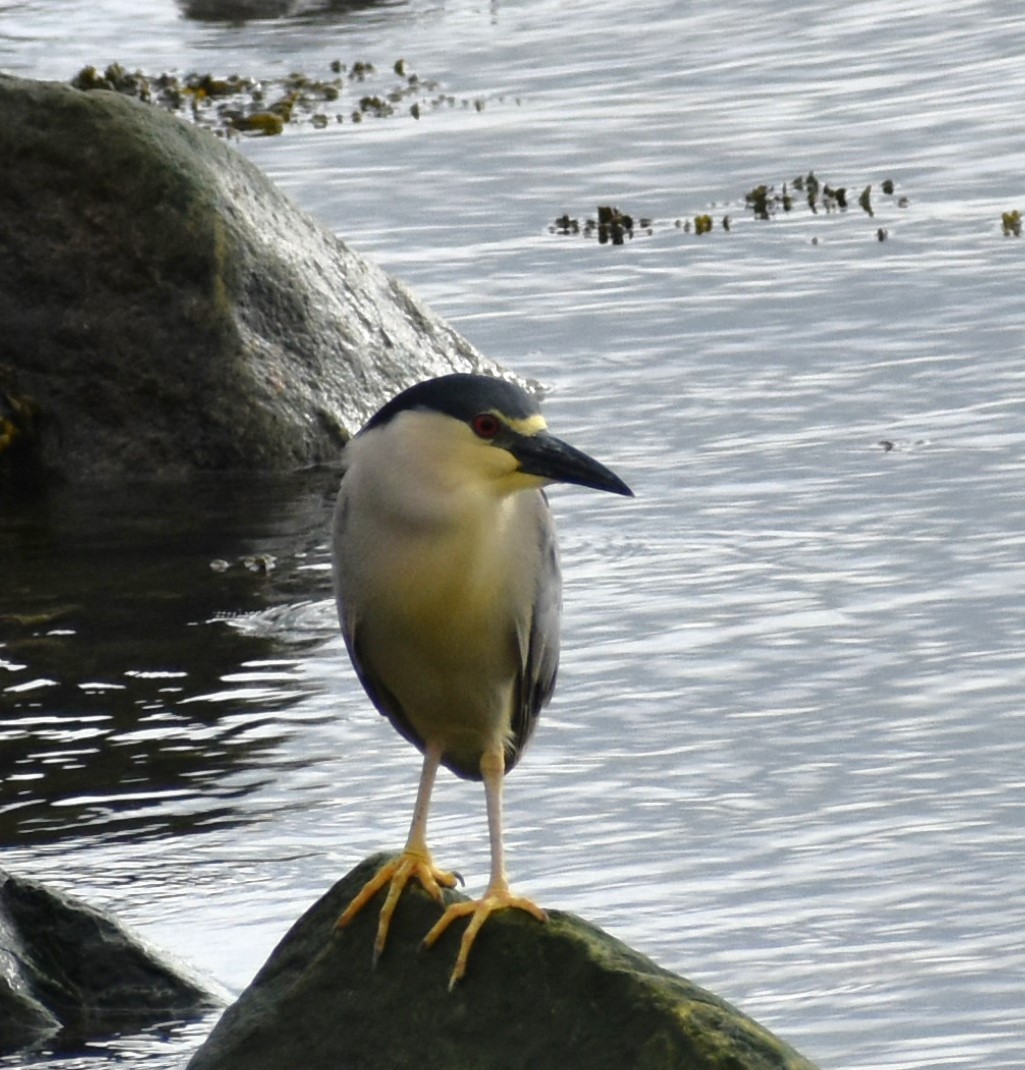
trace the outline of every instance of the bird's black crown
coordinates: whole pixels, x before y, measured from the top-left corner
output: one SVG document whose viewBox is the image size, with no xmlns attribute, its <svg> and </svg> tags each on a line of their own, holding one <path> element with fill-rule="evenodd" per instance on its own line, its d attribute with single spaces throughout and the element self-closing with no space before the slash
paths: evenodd
<svg viewBox="0 0 1025 1070">
<path fill-rule="evenodd" d="M 374 415 L 365 426 L 364 430 L 385 425 L 399 413 L 417 409 L 438 412 L 462 421 L 468 421 L 480 413 L 495 411 L 511 419 L 526 419 L 541 412 L 537 401 L 516 384 L 495 377 L 463 373 L 454 373 L 418 383 L 395 396 Z"/>
</svg>

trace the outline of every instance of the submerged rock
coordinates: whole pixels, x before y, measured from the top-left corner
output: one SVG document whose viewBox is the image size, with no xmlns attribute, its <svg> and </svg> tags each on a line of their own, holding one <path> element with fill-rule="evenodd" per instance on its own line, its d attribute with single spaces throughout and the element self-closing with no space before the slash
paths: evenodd
<svg viewBox="0 0 1025 1070">
<path fill-rule="evenodd" d="M 52 1048 L 145 1027 L 175 1019 L 195 1018 L 222 1002 L 217 996 L 164 960 L 102 912 L 37 883 L 0 872 L 0 1055 L 44 1042 Z"/>
<path fill-rule="evenodd" d="M 32 442 L 37 462 L 71 479 L 179 474 L 198 469 L 286 469 L 335 459 L 345 439 L 390 396 L 417 379 L 453 371 L 494 371 L 495 367 L 394 280 L 302 212 L 235 148 L 159 110 L 111 91 L 81 92 L 67 86 L 0 75 L 0 204 L 0 365 L 5 393 L 35 407 Z"/>
<path fill-rule="evenodd" d="M 456 925 L 430 951 L 419 951 L 420 942 L 439 914 L 439 906 L 416 884 L 403 893 L 392 924 L 388 945 L 375 970 L 370 967 L 380 896 L 343 931 L 333 930 L 338 914 L 388 856 L 376 856 L 362 862 L 299 919 L 189 1064 L 188 1070 L 323 1070 L 416 1067 L 420 1070 L 546 1068 L 585 1070 L 814 1070 L 801 1055 L 724 1001 L 666 970 L 583 920 L 555 910 L 546 926 L 517 911 L 500 912 L 485 924 L 471 954 L 467 975 L 450 994 L 447 981 L 461 936 Z M 446 901 L 464 899 L 459 893 L 446 892 Z"/>
</svg>

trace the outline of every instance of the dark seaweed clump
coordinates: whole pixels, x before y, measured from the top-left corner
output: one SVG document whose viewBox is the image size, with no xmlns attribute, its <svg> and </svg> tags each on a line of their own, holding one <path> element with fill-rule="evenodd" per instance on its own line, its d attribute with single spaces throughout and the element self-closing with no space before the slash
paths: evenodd
<svg viewBox="0 0 1025 1070">
<path fill-rule="evenodd" d="M 582 224 L 580 220 L 565 213 L 557 218 L 549 227 L 549 232 L 554 234 L 569 235 L 581 234 L 589 238 L 596 238 L 599 244 L 623 245 L 628 240 L 634 237 L 635 232 L 651 233 L 653 222 L 650 218 L 644 217 L 636 218 L 612 205 L 602 205 L 597 207 L 597 216 L 593 218 L 586 218 Z"/>
<path fill-rule="evenodd" d="M 223 136 L 238 133 L 268 136 L 280 134 L 291 124 L 304 124 L 318 130 L 342 122 L 360 123 L 365 120 L 407 116 L 419 119 L 431 109 L 457 106 L 482 112 L 486 103 L 483 98 L 463 99 L 442 91 L 438 82 L 418 76 L 401 57 L 384 70 L 362 59 L 347 65 L 335 59 L 323 77 L 297 72 L 283 78 L 261 79 L 237 74 L 220 77 L 207 73 L 149 75 L 139 71 L 129 72 L 119 64 L 110 64 L 102 73 L 92 66 L 84 67 L 70 83 L 82 91 L 102 89 L 118 92 L 163 108 Z"/>
<path fill-rule="evenodd" d="M 814 216 L 844 214 L 856 204 L 870 219 L 876 216 L 872 184 L 862 185 L 856 195 L 849 187 L 822 182 L 813 171 L 783 182 L 779 189 L 767 183 L 757 185 L 744 194 L 742 204 L 754 220 L 770 220 L 780 216 L 788 216 L 806 207 Z M 565 212 L 557 217 L 547 228 L 552 235 L 595 237 L 600 244 L 623 245 L 636 234 L 653 234 L 657 228 L 655 220 L 649 217 L 639 217 L 612 206 L 599 206 L 597 218 L 579 219 Z M 733 216 L 728 212 L 718 218 L 706 210 L 691 216 L 676 218 L 673 224 L 676 230 L 702 237 L 718 229 L 726 233 L 733 229 Z M 895 182 L 888 178 L 879 183 L 881 195 L 898 208 L 908 208 L 910 201 L 904 196 L 894 198 Z M 881 242 L 889 236 L 886 228 L 878 227 L 872 233 Z M 1005 213 L 1005 234 L 1012 225 L 1012 213 Z"/>
</svg>

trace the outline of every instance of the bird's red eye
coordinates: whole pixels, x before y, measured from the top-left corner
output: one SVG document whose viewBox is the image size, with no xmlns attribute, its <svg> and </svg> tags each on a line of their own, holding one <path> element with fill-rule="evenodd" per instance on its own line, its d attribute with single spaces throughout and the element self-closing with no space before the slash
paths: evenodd
<svg viewBox="0 0 1025 1070">
<path fill-rule="evenodd" d="M 471 423 L 472 428 L 476 435 L 483 439 L 493 439 L 499 432 L 502 426 L 500 420 L 494 415 L 490 413 L 483 413 L 474 417 Z"/>
</svg>

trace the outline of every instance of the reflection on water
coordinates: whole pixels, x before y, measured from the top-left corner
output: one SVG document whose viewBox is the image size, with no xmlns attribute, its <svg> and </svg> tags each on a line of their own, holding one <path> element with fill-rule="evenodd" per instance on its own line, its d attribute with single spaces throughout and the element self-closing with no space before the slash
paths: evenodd
<svg viewBox="0 0 1025 1070">
<path fill-rule="evenodd" d="M 1025 513 L 1020 241 L 1000 236 L 1000 212 L 1021 205 L 1020 101 L 1025 93 L 1025 23 L 983 4 L 797 4 L 781 15 L 752 4 L 676 6 L 645 0 L 624 30 L 621 5 L 529 1 L 491 6 L 410 4 L 304 22 L 193 26 L 158 12 L 132 18 L 125 65 L 286 69 L 323 69 L 337 56 L 391 63 L 398 54 L 453 93 L 480 93 L 488 107 L 248 142 L 241 148 L 333 227 L 408 281 L 488 354 L 553 385 L 546 411 L 554 429 L 617 469 L 639 494 L 628 503 L 554 490 L 566 575 L 565 650 L 558 694 L 506 791 L 509 859 L 514 884 L 543 903 L 576 911 L 744 1007 L 827 1068 L 1021 1067 L 1025 978 L 1025 718 Z M 334 474 L 55 496 L 25 513 L 0 513 L 0 829 L 4 863 L 114 908 L 151 938 L 238 990 L 309 901 L 367 853 L 402 844 L 419 769 L 416 755 L 369 706 L 347 667 L 330 605 L 326 536 Z M 754 220 L 732 201 L 754 185 L 811 170 L 854 187 L 890 176 L 910 199 L 906 210 L 877 197 L 878 221 L 855 213 Z M 608 203 L 664 221 L 700 210 L 735 213 L 735 229 L 698 238 L 666 226 L 617 250 L 548 235 L 551 218 Z M 436 856 L 482 887 L 488 864 L 480 787 L 442 777 L 431 822 Z M 23 3 L 26 73 L 55 73 L 52 5 Z M 83 63 L 127 21 L 74 4 Z M 154 1070 L 178 1065 L 191 1039 L 137 1045 Z M 268 553 L 277 564 L 264 576 L 242 562 Z"/>
<path fill-rule="evenodd" d="M 0 585 L 4 592 L 0 654 L 4 772 L 0 785 L 0 844 L 57 843 L 70 835 L 136 841 L 246 820 L 237 800 L 259 786 L 261 763 L 283 736 L 281 714 L 304 699 L 302 660 L 330 632 L 331 620 L 313 604 L 288 602 L 295 594 L 324 595 L 329 584 L 324 548 L 327 508 L 338 477 L 323 474 L 281 481 L 206 480 L 194 486 L 139 486 L 97 491 L 54 490 L 52 494 L 0 519 Z"/>
</svg>

